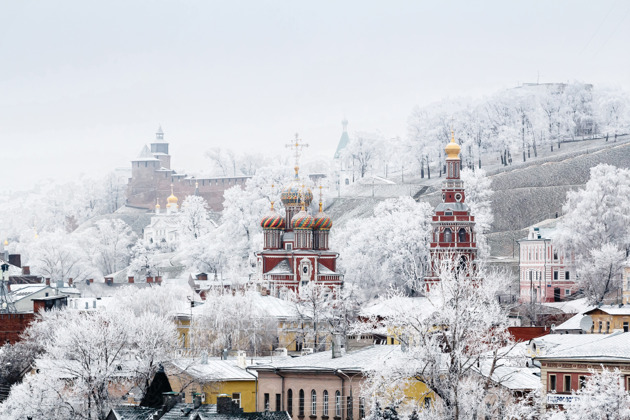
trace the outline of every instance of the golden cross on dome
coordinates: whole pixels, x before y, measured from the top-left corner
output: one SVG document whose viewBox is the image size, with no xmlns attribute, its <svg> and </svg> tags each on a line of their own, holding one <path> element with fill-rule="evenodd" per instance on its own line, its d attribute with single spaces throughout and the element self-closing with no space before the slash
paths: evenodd
<svg viewBox="0 0 630 420">
<path fill-rule="evenodd" d="M 301 208 L 302 211 L 305 211 L 305 192 L 304 194 L 305 189 L 305 185 L 303 183 L 299 193 L 300 194 Z"/>
<path fill-rule="evenodd" d="M 271 190 L 272 200 L 270 200 L 271 205 L 271 209 L 273 212 L 274 208 L 274 201 L 273 199 L 275 191 L 275 186 L 273 183 L 271 186 Z"/>
<path fill-rule="evenodd" d="M 299 166 L 299 162 L 300 154 L 302 149 L 309 146 L 308 144 L 302 142 L 299 138 L 298 132 L 295 135 L 295 140 L 286 145 L 287 148 L 293 148 L 295 156 L 295 168 L 294 166 L 295 174 L 295 178 L 298 179 Z"/>
</svg>

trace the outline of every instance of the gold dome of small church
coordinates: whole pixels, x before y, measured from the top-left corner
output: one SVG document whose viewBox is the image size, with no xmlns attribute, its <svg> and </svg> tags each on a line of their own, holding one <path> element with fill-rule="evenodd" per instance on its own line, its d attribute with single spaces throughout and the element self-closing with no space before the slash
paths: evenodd
<svg viewBox="0 0 630 420">
<path fill-rule="evenodd" d="M 445 148 L 445 152 L 447 156 L 447 159 L 458 159 L 461 148 L 456 142 L 455 144 L 454 134 L 454 130 L 450 130 L 452 135 L 451 140 Z"/>
<path fill-rule="evenodd" d="M 174 195 L 173 190 L 173 185 L 171 185 L 171 194 L 167 199 L 167 207 L 173 205 L 177 206 L 178 200 L 178 198 Z"/>
</svg>

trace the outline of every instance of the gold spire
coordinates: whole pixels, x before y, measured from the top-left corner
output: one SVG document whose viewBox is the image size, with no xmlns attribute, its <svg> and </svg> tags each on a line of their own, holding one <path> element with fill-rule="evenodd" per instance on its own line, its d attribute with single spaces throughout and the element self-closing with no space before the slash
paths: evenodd
<svg viewBox="0 0 630 420">
<path fill-rule="evenodd" d="M 7 239 L 5 239 L 4 244 L 4 246 L 8 246 L 8 244 L 9 244 Z"/>
<path fill-rule="evenodd" d="M 156 209 L 160 209 L 159 200 L 160 199 L 156 197 L 156 203 L 155 207 Z"/>
<path fill-rule="evenodd" d="M 299 161 L 301 150 L 302 149 L 309 146 L 308 144 L 302 143 L 300 139 L 298 134 L 296 132 L 295 136 L 295 140 L 285 146 L 288 148 L 293 148 L 295 156 L 295 164 L 294 168 L 295 172 L 295 178 L 298 179 L 299 177 Z"/>
<path fill-rule="evenodd" d="M 302 187 L 300 191 L 301 205 L 301 210 L 304 211 L 305 211 L 305 196 L 304 194 L 305 186 L 306 185 L 302 184 Z"/>
<path fill-rule="evenodd" d="M 319 187 L 319 212 L 321 213 L 323 210 L 323 206 L 322 193 L 323 187 L 321 184 Z"/>
</svg>

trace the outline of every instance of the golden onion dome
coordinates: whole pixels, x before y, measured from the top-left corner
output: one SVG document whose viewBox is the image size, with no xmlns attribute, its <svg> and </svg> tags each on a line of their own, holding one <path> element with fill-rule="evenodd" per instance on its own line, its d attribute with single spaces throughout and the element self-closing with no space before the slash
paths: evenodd
<svg viewBox="0 0 630 420">
<path fill-rule="evenodd" d="M 451 140 L 445 148 L 445 152 L 447 156 L 447 159 L 458 159 L 461 148 L 455 141 L 454 137 L 454 133 L 455 132 L 451 131 L 452 135 Z"/>
<path fill-rule="evenodd" d="M 178 201 L 178 199 L 174 194 L 173 190 L 173 186 L 171 183 L 171 194 L 167 199 L 167 207 L 169 207 L 171 205 L 177 205 Z"/>
</svg>

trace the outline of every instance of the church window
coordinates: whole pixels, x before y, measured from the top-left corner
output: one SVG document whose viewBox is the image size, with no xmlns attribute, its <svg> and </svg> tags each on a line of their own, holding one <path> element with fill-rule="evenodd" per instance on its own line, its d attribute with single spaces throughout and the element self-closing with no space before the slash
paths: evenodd
<svg viewBox="0 0 630 420">
<path fill-rule="evenodd" d="M 437 242 L 439 241 L 439 230 L 437 227 L 434 231 L 434 241 Z"/>
<path fill-rule="evenodd" d="M 289 389 L 287 395 L 287 410 L 290 416 L 291 415 L 293 414 L 293 393 L 292 389 Z"/>
<path fill-rule="evenodd" d="M 449 227 L 444 230 L 444 242 L 452 242 L 452 232 Z"/>
<path fill-rule="evenodd" d="M 459 237 L 458 240 L 460 243 L 467 242 L 466 239 L 466 232 L 464 228 L 461 228 L 458 233 Z"/>
<path fill-rule="evenodd" d="M 556 260 L 558 260 L 558 252 L 556 251 L 554 251 L 553 255 L 553 259 Z"/>
<path fill-rule="evenodd" d="M 456 201 L 459 202 L 462 200 L 462 195 L 460 193 L 456 193 L 455 196 Z"/>
</svg>

